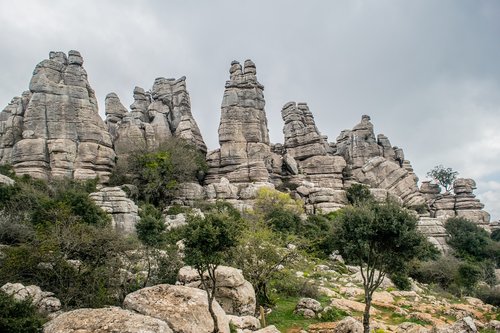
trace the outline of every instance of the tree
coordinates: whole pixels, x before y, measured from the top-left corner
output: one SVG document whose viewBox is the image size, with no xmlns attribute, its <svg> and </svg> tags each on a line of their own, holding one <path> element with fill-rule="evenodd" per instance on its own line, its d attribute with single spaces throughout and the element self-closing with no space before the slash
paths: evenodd
<svg viewBox="0 0 500 333">
<path fill-rule="evenodd" d="M 368 186 L 361 184 L 352 184 L 346 191 L 346 195 L 349 203 L 353 205 L 355 205 L 363 203 L 369 201 L 374 200 L 374 198 L 369 189 Z"/>
<path fill-rule="evenodd" d="M 452 168 L 446 168 L 442 165 L 438 165 L 428 172 L 427 176 L 432 178 L 437 184 L 444 188 L 447 193 L 451 191 L 453 187 L 453 181 L 457 178 L 458 172 L 453 170 Z"/>
<path fill-rule="evenodd" d="M 363 317 L 364 332 L 369 333 L 370 308 L 373 294 L 383 281 L 386 275 L 405 271 L 407 264 L 414 258 L 418 257 L 418 251 L 426 240 L 424 236 L 417 230 L 417 221 L 414 216 L 394 202 L 389 201 L 380 204 L 371 202 L 355 206 L 347 206 L 339 216 L 334 226 L 335 237 L 334 242 L 335 247 L 346 260 L 359 266 L 363 281 L 365 297 L 365 309 Z"/>
<path fill-rule="evenodd" d="M 213 320 L 214 326 L 213 333 L 218 333 L 219 331 L 217 318 L 213 309 L 213 302 L 217 288 L 216 273 L 218 266 L 228 259 L 232 251 L 236 246 L 240 234 L 239 219 L 235 219 L 234 212 L 222 205 L 216 206 L 210 211 L 205 213 L 205 217 L 190 215 L 187 219 L 187 225 L 184 233 L 185 255 L 185 262 L 195 268 L 200 278 L 203 288 L 207 293 L 208 305 L 208 309 Z"/>
</svg>

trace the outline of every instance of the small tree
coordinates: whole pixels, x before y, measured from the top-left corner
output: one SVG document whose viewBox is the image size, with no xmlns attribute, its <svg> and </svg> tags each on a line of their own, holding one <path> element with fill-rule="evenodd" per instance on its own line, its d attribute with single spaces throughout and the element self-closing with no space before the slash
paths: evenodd
<svg viewBox="0 0 500 333">
<path fill-rule="evenodd" d="M 446 192 L 450 192 L 452 189 L 454 180 L 457 178 L 458 172 L 453 170 L 452 168 L 446 168 L 442 165 L 438 165 L 428 172 L 427 176 L 432 178 L 437 184 L 444 188 Z"/>
<path fill-rule="evenodd" d="M 188 216 L 187 223 L 184 235 L 185 251 L 185 262 L 195 268 L 200 278 L 203 288 L 207 293 L 208 305 L 208 309 L 213 320 L 214 328 L 212 333 L 219 333 L 218 320 L 213 309 L 213 302 L 217 288 L 216 273 L 218 266 L 228 259 L 236 245 L 240 234 L 240 230 L 238 224 L 240 221 L 234 218 L 233 214 L 222 206 L 218 206 L 220 207 L 206 213 L 204 218 L 200 216 Z"/>
<path fill-rule="evenodd" d="M 405 271 L 407 263 L 418 255 L 418 250 L 422 247 L 422 243 L 426 241 L 423 235 L 416 230 L 417 222 L 415 217 L 395 203 L 389 201 L 382 204 L 370 202 L 361 205 L 345 207 L 339 216 L 334 228 L 336 236 L 334 240 L 335 246 L 345 259 L 359 266 L 363 282 L 365 297 L 365 309 L 363 317 L 364 332 L 368 333 L 372 296 L 374 292 L 382 283 L 386 275 Z"/>
</svg>

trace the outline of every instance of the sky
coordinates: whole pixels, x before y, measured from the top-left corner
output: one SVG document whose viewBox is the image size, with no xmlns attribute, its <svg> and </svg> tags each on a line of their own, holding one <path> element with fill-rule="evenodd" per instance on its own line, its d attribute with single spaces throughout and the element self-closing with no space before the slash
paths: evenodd
<svg viewBox="0 0 500 333">
<path fill-rule="evenodd" d="M 219 1 L 89 0 L 0 0 L 0 40 L 2 44 L 0 55 L 0 103 L 2 107 L 26 90 L 34 67 L 52 51 L 80 50 L 92 86 L 99 100 L 100 114 L 104 115 L 104 97 L 110 92 L 116 92 L 126 107 L 133 103 L 132 92 L 135 86 L 150 89 L 156 77 L 187 77 L 187 88 L 191 97 L 192 111 L 210 150 L 219 147 L 217 134 L 222 97 L 231 61 L 251 59 L 256 63 L 258 80 L 265 86 L 266 109 L 271 142 L 283 142 L 281 107 L 289 101 L 307 102 L 321 132 L 334 142 L 341 130 L 351 128 L 359 122 L 363 114 L 370 115 L 376 132 L 387 135 L 393 145 L 402 147 L 420 179 L 425 181 L 427 171 L 440 164 L 458 171 L 460 177 L 476 179 L 476 193 L 496 221 L 500 216 L 500 0 L 421 0 L 417 1 L 377 0 L 298 1 L 290 0 Z"/>
</svg>

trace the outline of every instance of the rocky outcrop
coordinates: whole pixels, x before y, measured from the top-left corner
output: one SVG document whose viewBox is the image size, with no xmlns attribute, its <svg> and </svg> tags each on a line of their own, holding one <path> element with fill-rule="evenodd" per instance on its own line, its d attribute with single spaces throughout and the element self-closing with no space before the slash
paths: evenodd
<svg viewBox="0 0 500 333">
<path fill-rule="evenodd" d="M 156 318 L 166 322 L 175 333 L 189 333 L 193 332 L 202 333 L 211 333 L 213 330 L 213 322 L 208 309 L 208 302 L 206 292 L 200 289 L 183 286 L 176 286 L 163 284 L 142 289 L 127 295 L 124 301 L 124 307 L 144 315 Z M 229 333 L 229 321 L 225 313 L 218 303 L 214 300 L 213 309 L 218 319 L 219 329 L 221 333 Z"/>
<path fill-rule="evenodd" d="M 106 98 L 106 124 L 114 139 L 115 149 L 118 157 L 124 157 L 133 149 L 157 148 L 162 142 L 172 137 L 184 139 L 195 145 L 201 152 L 206 153 L 207 149 L 197 124 L 191 112 L 190 98 L 186 88 L 186 78 L 182 77 L 178 79 L 168 79 L 161 77 L 156 79 L 150 93 L 139 87 L 134 87 L 134 103 L 130 106 L 131 112 L 127 111 L 120 101 L 117 95 L 113 93 L 108 94 Z"/>
<path fill-rule="evenodd" d="M 18 175 L 28 174 L 37 178 L 64 178 L 87 179 L 99 177 L 101 181 L 106 181 L 114 165 L 115 154 L 113 150 L 111 137 L 98 113 L 97 101 L 93 90 L 90 86 L 80 53 L 76 51 L 69 51 L 68 56 L 62 52 L 51 52 L 49 58 L 39 63 L 34 70 L 28 91 L 13 99 L 0 115 L 0 161 L 11 164 Z"/>
<path fill-rule="evenodd" d="M 220 148 L 209 153 L 207 157 L 207 162 L 210 168 L 206 178 L 206 183 L 215 183 L 223 176 L 233 183 L 267 182 L 270 178 L 270 174 L 274 172 L 281 172 L 281 161 L 278 156 L 278 162 L 273 158 L 270 148 L 266 114 L 264 109 L 265 103 L 263 92 L 264 87 L 257 81 L 255 64 L 250 60 L 246 60 L 243 67 L 236 61 L 232 62 L 230 70 L 230 80 L 226 82 L 223 100 L 221 107 L 221 114 L 219 130 L 219 140 Z"/>
<path fill-rule="evenodd" d="M 397 147 L 392 147 L 387 137 L 381 134 L 375 137 L 372 123 L 369 116 L 364 115 L 360 123 L 351 130 L 344 130 L 337 139 L 337 153 L 345 158 L 347 165 L 345 173 L 347 178 L 343 181 L 348 182 L 350 180 L 368 185 L 373 188 L 378 188 L 385 189 L 394 196 L 400 198 L 405 205 L 412 207 L 421 205 L 425 203 L 424 197 L 420 194 L 417 184 L 418 179 L 413 172 L 410 163 L 404 159 L 404 155 L 403 150 Z"/>
<path fill-rule="evenodd" d="M 226 313 L 239 316 L 252 315 L 255 313 L 256 305 L 256 298 L 254 288 L 243 276 L 241 270 L 225 266 L 219 266 L 216 271 L 217 290 L 214 296 Z M 189 287 L 202 288 L 199 276 L 195 269 L 187 266 L 180 269 L 178 276 L 178 283 Z"/>
<path fill-rule="evenodd" d="M 475 196 L 473 192 L 477 185 L 473 179 L 459 178 L 453 182 L 453 194 L 447 192 L 441 195 L 439 185 L 428 182 L 423 182 L 420 190 L 427 199 L 429 204 L 431 217 L 441 218 L 444 220 L 451 217 L 461 217 L 466 218 L 489 231 L 490 231 L 490 214 L 483 210 L 484 206 Z"/>
<path fill-rule="evenodd" d="M 117 230 L 127 233 L 135 233 L 135 225 L 140 219 L 138 215 L 138 207 L 132 200 L 128 198 L 126 193 L 121 187 L 101 187 L 98 192 L 91 193 L 89 196 L 96 204 L 98 206 L 111 215 L 112 221 L 112 226 Z"/>
<path fill-rule="evenodd" d="M 417 227 L 420 232 L 422 232 L 435 247 L 442 252 L 446 252 L 450 249 L 446 241 L 448 234 L 444 226 L 445 219 L 441 218 L 421 217 L 420 216 Z"/>
<path fill-rule="evenodd" d="M 55 297 L 53 293 L 44 291 L 39 287 L 35 285 L 25 286 L 20 283 L 7 283 L 1 287 L 0 290 L 7 294 L 13 296 L 14 300 L 23 301 L 30 300 L 33 305 L 38 309 L 38 311 L 44 314 L 49 314 L 57 312 L 61 309 L 61 303 L 59 299 Z"/>
<path fill-rule="evenodd" d="M 63 332 L 72 333 L 93 333 L 97 332 L 102 333 L 173 333 L 167 323 L 161 320 L 116 307 L 93 309 L 79 309 L 67 312 L 62 314 L 45 324 L 43 333 L 59 333 Z"/>
</svg>

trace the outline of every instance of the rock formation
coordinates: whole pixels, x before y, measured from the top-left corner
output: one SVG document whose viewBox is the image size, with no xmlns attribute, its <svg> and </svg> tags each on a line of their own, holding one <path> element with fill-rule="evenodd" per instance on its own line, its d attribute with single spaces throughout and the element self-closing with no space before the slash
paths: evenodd
<svg viewBox="0 0 500 333">
<path fill-rule="evenodd" d="M 36 66 L 29 86 L 30 90 L 15 98 L 11 102 L 0 114 L 0 162 L 11 164 L 18 175 L 27 174 L 37 178 L 59 178 L 66 177 L 78 179 L 88 179 L 98 177 L 105 182 L 114 166 L 115 154 L 113 148 L 111 137 L 98 113 L 97 101 L 87 79 L 87 73 L 82 66 L 83 60 L 78 51 L 70 51 L 67 56 L 62 52 L 51 52 L 49 58 L 41 62 Z"/>
<path fill-rule="evenodd" d="M 132 149 L 143 148 L 155 148 L 164 141 L 172 137 L 182 138 L 192 143 L 205 154 L 207 149 L 195 120 L 191 113 L 190 98 L 186 88 L 186 78 L 174 79 L 168 79 L 160 77 L 156 79 L 150 93 L 139 87 L 134 88 L 134 102 L 129 113 L 123 105 L 116 94 L 111 93 L 106 96 L 106 122 L 109 131 L 113 137 L 116 152 L 119 158 L 128 154 Z"/>
<path fill-rule="evenodd" d="M 127 295 L 124 301 L 124 308 L 135 311 L 141 314 L 159 319 L 167 323 L 174 332 L 185 333 L 189 332 L 210 333 L 213 331 L 213 322 L 208 309 L 208 302 L 206 292 L 200 289 L 181 286 L 166 285 L 164 284 L 142 289 Z M 221 333 L 229 333 L 229 321 L 225 313 L 218 303 L 214 300 L 213 305 L 213 309 L 218 319 L 219 329 Z"/>
<path fill-rule="evenodd" d="M 36 307 L 39 312 L 45 315 L 57 312 L 61 309 L 61 303 L 58 298 L 54 297 L 54 293 L 50 292 L 44 291 L 39 287 L 35 285 L 25 286 L 20 283 L 7 283 L 1 287 L 0 291 L 12 296 L 15 300 L 19 301 L 23 301 L 30 300 L 32 304 Z"/>
<path fill-rule="evenodd" d="M 90 194 L 90 198 L 101 208 L 106 212 L 110 214 L 112 219 L 112 226 L 118 230 L 127 233 L 134 233 L 136 224 L 139 220 L 137 205 L 131 199 L 127 198 L 127 195 L 125 191 L 119 187 L 104 187 L 95 192 Z"/>
<path fill-rule="evenodd" d="M 281 162 L 275 164 L 271 153 L 263 92 L 264 87 L 257 81 L 255 64 L 250 60 L 246 60 L 243 67 L 236 61 L 231 62 L 230 75 L 230 80 L 226 82 L 223 100 L 221 107 L 221 114 L 219 130 L 219 138 L 220 148 L 208 154 L 207 159 L 210 169 L 206 178 L 207 183 L 218 182 L 223 176 L 233 183 L 268 182 L 270 175 L 274 170 L 281 171 Z"/>
<path fill-rule="evenodd" d="M 347 163 L 345 183 L 350 180 L 362 183 L 374 188 L 386 189 L 390 195 L 400 198 L 405 205 L 412 207 L 424 204 L 425 200 L 419 191 L 417 184 L 418 179 L 413 172 L 410 163 L 404 159 L 404 154 L 402 149 L 396 147 L 392 147 L 389 141 L 385 135 L 381 134 L 375 137 L 372 123 L 369 116 L 364 115 L 360 123 L 351 130 L 344 130 L 337 139 L 337 153 L 344 157 Z"/>
</svg>

